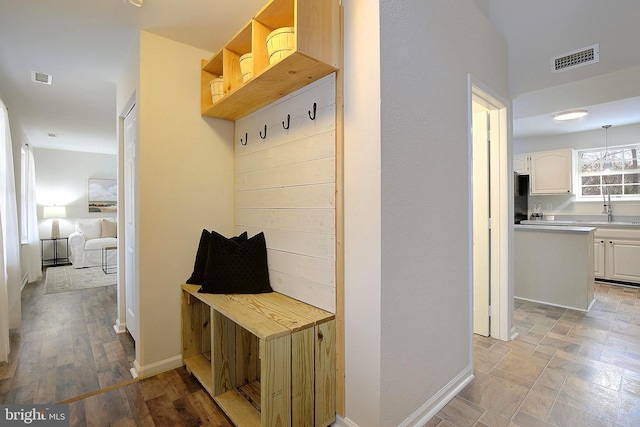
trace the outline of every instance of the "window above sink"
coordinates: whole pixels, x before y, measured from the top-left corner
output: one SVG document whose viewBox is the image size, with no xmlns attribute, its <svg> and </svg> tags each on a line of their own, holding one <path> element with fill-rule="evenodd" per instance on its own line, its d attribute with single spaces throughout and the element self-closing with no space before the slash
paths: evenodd
<svg viewBox="0 0 640 427">
<path fill-rule="evenodd" d="M 613 200 L 640 200 L 640 144 L 627 145 L 605 148 L 590 149 L 577 151 L 576 181 L 578 188 L 576 195 L 576 201 L 601 201 L 604 194 L 609 193 Z"/>
</svg>

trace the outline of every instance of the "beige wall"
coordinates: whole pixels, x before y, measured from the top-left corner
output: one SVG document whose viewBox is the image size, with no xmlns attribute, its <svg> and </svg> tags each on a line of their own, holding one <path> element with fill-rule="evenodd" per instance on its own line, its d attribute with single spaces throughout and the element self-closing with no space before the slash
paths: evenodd
<svg viewBox="0 0 640 427">
<path fill-rule="evenodd" d="M 233 122 L 200 117 L 200 60 L 209 57 L 211 53 L 169 40 L 144 31 L 140 33 L 138 106 L 139 120 L 139 246 L 139 337 L 137 359 L 142 377 L 153 366 L 161 365 L 180 356 L 181 350 L 180 326 L 180 285 L 190 276 L 202 228 L 214 228 L 222 233 L 233 234 Z"/>
</svg>

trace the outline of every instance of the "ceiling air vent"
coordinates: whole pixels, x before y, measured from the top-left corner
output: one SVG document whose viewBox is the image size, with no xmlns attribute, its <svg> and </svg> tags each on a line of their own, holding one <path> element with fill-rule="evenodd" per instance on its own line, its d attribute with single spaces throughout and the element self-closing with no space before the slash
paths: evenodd
<svg viewBox="0 0 640 427">
<path fill-rule="evenodd" d="M 552 58 L 551 68 L 552 66 L 552 72 L 560 72 L 599 62 L 599 44 L 596 44 Z"/>
<path fill-rule="evenodd" d="M 32 81 L 35 82 L 44 84 L 51 85 L 52 80 L 52 76 L 45 73 L 36 71 L 32 71 L 31 74 Z"/>
</svg>

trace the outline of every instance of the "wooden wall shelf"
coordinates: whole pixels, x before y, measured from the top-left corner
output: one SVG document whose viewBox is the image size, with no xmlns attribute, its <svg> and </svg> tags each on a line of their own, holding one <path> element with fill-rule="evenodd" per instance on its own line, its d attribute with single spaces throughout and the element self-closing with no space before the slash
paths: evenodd
<svg viewBox="0 0 640 427">
<path fill-rule="evenodd" d="M 272 0 L 222 48 L 207 61 L 202 60 L 201 81 L 201 115 L 234 121 L 259 109 L 337 70 L 339 65 L 340 40 L 339 21 L 339 4 L 337 0 Z M 265 42 L 271 31 L 286 26 L 295 28 L 295 47 L 284 59 L 270 65 Z M 253 78 L 243 83 L 239 63 L 240 55 L 253 52 Z M 224 81 L 224 96 L 214 104 L 212 100 L 209 82 L 221 75 Z"/>
</svg>

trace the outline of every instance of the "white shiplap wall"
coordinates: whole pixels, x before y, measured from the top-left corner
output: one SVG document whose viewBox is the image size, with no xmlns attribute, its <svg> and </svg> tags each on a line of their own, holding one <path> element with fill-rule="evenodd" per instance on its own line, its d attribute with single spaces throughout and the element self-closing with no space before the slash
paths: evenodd
<svg viewBox="0 0 640 427">
<path fill-rule="evenodd" d="M 236 184 L 235 219 L 236 235 L 246 230 L 251 237 L 263 230 L 266 238 L 271 285 L 274 290 L 335 313 L 336 243 L 335 209 L 336 151 L 335 74 L 331 74 L 256 112 L 236 121 L 235 157 L 236 161 Z M 313 115 L 313 103 L 317 105 L 315 120 L 311 120 L 309 114 Z M 289 128 L 283 129 L 287 122 L 287 115 L 290 115 Z"/>
</svg>

